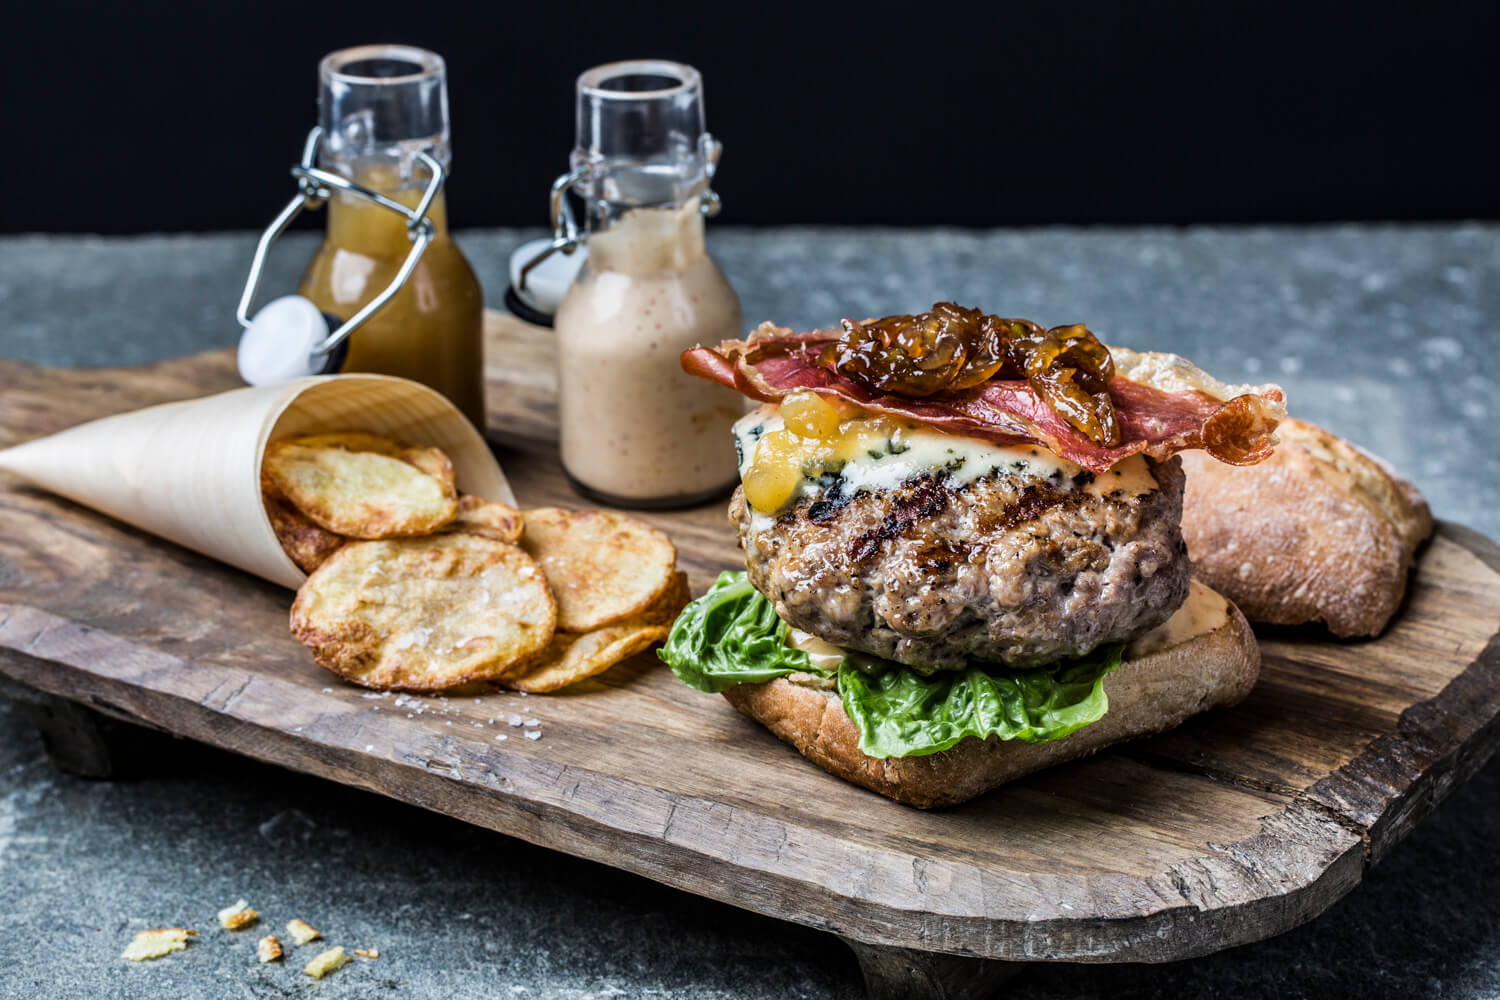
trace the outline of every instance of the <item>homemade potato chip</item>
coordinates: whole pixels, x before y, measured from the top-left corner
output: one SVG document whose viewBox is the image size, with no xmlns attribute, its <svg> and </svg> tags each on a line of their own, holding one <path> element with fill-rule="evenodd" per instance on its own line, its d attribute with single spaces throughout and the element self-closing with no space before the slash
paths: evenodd
<svg viewBox="0 0 1500 1000">
<path fill-rule="evenodd" d="M 674 574 L 672 581 L 659 597 L 643 612 L 638 617 L 644 624 L 661 625 L 670 625 L 674 622 L 691 598 L 687 574 L 679 571 Z"/>
<path fill-rule="evenodd" d="M 309 574 L 346 541 L 344 537 L 328 531 L 301 513 L 288 501 L 266 494 L 263 499 L 269 519 L 282 548 L 297 566 Z"/>
<path fill-rule="evenodd" d="M 352 538 L 373 539 L 427 534 L 451 522 L 458 512 L 451 462 L 437 449 L 408 448 L 384 438 L 361 434 L 319 435 L 273 442 L 267 448 L 262 471 L 277 493 L 323 529 Z"/>
<path fill-rule="evenodd" d="M 341 448 L 350 451 L 378 453 L 404 461 L 439 480 L 452 493 L 455 489 L 455 472 L 449 457 L 440 448 L 411 446 L 383 436 L 361 432 L 342 432 L 336 433 L 305 436 L 295 439 L 299 443 L 313 447 Z"/>
<path fill-rule="evenodd" d="M 470 532 L 506 542 L 516 542 L 522 534 L 522 517 L 519 511 L 502 503 L 467 494 L 459 497 L 457 517 L 443 530 Z"/>
<path fill-rule="evenodd" d="M 584 632 L 631 617 L 650 607 L 674 581 L 676 552 L 668 536 L 635 518 L 600 510 L 574 512 L 551 507 L 525 512 L 521 546 L 541 565 L 558 603 L 558 629 L 568 632 Z"/>
<path fill-rule="evenodd" d="M 546 652 L 534 663 L 525 667 L 516 675 L 503 678 L 498 682 L 503 686 L 530 693 L 549 693 L 601 673 L 655 643 L 665 640 L 669 631 L 668 627 L 632 620 L 622 623 L 603 627 L 580 635 L 561 633 L 556 634 Z"/>
<path fill-rule="evenodd" d="M 278 938 L 273 934 L 268 934 L 257 942 L 257 957 L 262 964 L 282 959 L 284 954 L 282 946 Z"/>
<path fill-rule="evenodd" d="M 373 688 L 431 691 L 474 681 L 491 680 L 546 648 L 555 631 L 557 607 L 541 568 L 517 546 L 470 533 L 454 532 L 419 538 L 348 543 L 322 564 L 300 588 L 291 612 L 291 631 L 312 650 L 317 662 L 350 682 Z"/>
</svg>

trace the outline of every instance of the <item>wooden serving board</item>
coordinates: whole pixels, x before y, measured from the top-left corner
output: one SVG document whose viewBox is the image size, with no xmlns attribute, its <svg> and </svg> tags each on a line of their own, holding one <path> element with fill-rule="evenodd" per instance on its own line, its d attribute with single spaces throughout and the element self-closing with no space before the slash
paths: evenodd
<svg viewBox="0 0 1500 1000">
<path fill-rule="evenodd" d="M 1324 911 L 1491 753 L 1500 737 L 1500 548 L 1464 528 L 1444 524 L 1421 555 L 1407 608 L 1380 640 L 1335 644 L 1314 630 L 1266 632 L 1262 682 L 1241 707 L 1196 718 L 1176 731 L 1015 783 L 958 808 L 928 814 L 907 808 L 827 775 L 718 699 L 687 689 L 648 654 L 558 696 L 407 699 L 374 696 L 324 673 L 285 629 L 292 594 L 44 493 L 0 477 L 0 672 L 29 687 L 267 761 L 355 785 L 747 909 L 839 933 L 857 947 L 875 992 L 956 996 L 979 962 L 959 969 L 926 962 L 921 952 L 1013 961 L 1156 962 L 1195 956 L 1282 932 Z M 97 416 L 237 385 L 231 354 L 217 352 L 130 370 L 62 371 L 0 361 L 0 445 L 27 439 Z M 569 489 L 556 460 L 550 332 L 496 316 L 489 328 L 490 437 L 523 505 L 588 506 Z M 719 570 L 741 565 L 733 534 L 718 503 L 686 512 L 644 515 L 673 536 L 697 594 Z M 542 723 L 535 742 L 504 720 L 522 712 Z"/>
</svg>

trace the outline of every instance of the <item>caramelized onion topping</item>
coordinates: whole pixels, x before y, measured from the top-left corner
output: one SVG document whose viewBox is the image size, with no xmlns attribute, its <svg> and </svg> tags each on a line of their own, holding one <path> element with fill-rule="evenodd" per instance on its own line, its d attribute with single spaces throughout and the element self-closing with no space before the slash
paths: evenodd
<svg viewBox="0 0 1500 1000">
<path fill-rule="evenodd" d="M 840 338 L 822 350 L 820 363 L 874 392 L 916 399 L 973 388 L 995 378 L 1024 379 L 1061 418 L 1099 445 L 1114 447 L 1121 443 L 1121 431 L 1107 387 L 1115 369 L 1109 351 L 1082 323 L 1045 329 L 1025 319 L 1005 319 L 943 301 L 923 314 L 890 316 L 864 322 L 844 319 Z"/>
</svg>

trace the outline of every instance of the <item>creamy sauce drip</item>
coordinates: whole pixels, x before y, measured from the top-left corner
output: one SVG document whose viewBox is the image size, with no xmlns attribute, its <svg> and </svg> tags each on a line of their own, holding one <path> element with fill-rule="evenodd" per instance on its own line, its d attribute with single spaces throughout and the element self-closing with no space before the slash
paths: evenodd
<svg viewBox="0 0 1500 1000">
<path fill-rule="evenodd" d="M 1227 600 L 1215 591 L 1193 579 L 1187 599 L 1167 621 L 1129 644 L 1125 654 L 1127 658 L 1137 658 L 1175 646 L 1212 631 L 1224 624 L 1230 614 Z"/>
<path fill-rule="evenodd" d="M 792 628 L 787 637 L 787 644 L 807 654 L 810 664 L 815 668 L 830 672 L 836 672 L 848 654 L 844 649 L 803 630 Z"/>
</svg>

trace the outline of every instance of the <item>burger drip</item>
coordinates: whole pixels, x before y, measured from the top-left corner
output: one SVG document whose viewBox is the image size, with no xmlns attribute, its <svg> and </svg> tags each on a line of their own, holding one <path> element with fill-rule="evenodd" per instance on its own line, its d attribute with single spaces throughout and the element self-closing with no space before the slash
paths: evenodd
<svg viewBox="0 0 1500 1000">
<path fill-rule="evenodd" d="M 647 61 L 598 67 L 578 78 L 578 146 L 573 153 L 574 187 L 588 205 L 588 261 L 556 311 L 561 459 L 576 488 L 598 501 L 626 507 L 675 507 L 701 502 L 728 491 L 737 480 L 735 457 L 726 444 L 745 405 L 736 393 L 683 373 L 678 358 L 688 348 L 742 335 L 742 315 L 737 295 L 705 248 L 705 213 L 718 204 L 708 190 L 719 147 L 703 129 L 700 78 L 695 70 L 681 64 Z"/>
</svg>

